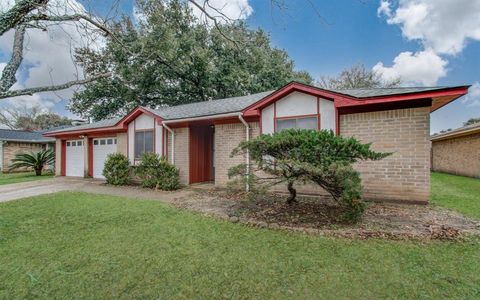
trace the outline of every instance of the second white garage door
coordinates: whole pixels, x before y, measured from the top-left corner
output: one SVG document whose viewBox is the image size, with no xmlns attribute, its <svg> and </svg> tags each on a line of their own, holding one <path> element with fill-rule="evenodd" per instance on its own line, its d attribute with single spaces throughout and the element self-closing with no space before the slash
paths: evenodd
<svg viewBox="0 0 480 300">
<path fill-rule="evenodd" d="M 108 154 L 117 152 L 117 139 L 114 137 L 107 138 L 103 138 L 93 139 L 93 178 L 105 178 L 102 174 L 104 166 L 105 161 L 108 155 Z"/>
</svg>

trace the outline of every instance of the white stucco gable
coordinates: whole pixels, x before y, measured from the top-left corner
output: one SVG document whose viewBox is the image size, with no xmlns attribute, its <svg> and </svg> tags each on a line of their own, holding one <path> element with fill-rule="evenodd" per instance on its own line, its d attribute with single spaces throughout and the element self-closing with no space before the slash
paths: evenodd
<svg viewBox="0 0 480 300">
<path fill-rule="evenodd" d="M 142 113 L 132 121 L 128 125 L 128 157 L 131 163 L 134 163 L 135 159 L 135 132 L 149 130 L 153 130 L 154 134 L 154 149 L 156 153 L 162 156 L 164 155 L 163 150 L 164 149 L 163 145 L 164 141 L 163 136 L 163 126 L 158 124 L 158 122 L 152 116 Z"/>
<path fill-rule="evenodd" d="M 333 101 L 316 97 L 305 93 L 295 91 L 278 100 L 262 109 L 261 114 L 262 133 L 267 134 L 275 132 L 277 120 L 310 118 L 317 118 L 317 121 L 321 130 L 326 129 L 336 131 L 335 110 Z"/>
</svg>

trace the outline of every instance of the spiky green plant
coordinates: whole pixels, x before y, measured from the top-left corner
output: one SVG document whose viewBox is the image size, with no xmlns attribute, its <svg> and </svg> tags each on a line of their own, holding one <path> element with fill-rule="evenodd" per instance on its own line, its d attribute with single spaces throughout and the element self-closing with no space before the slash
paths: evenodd
<svg viewBox="0 0 480 300">
<path fill-rule="evenodd" d="M 10 165 L 9 170 L 13 170 L 21 168 L 25 168 L 34 169 L 36 176 L 42 176 L 42 171 L 46 165 L 53 164 L 55 157 L 54 151 L 51 149 L 47 150 L 42 150 L 38 152 L 34 153 L 33 152 L 27 153 L 16 154 L 12 160 L 12 164 Z"/>
</svg>

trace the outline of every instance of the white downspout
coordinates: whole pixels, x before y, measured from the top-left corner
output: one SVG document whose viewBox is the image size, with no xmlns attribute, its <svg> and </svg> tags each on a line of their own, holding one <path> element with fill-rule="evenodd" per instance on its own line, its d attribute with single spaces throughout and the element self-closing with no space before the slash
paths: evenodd
<svg viewBox="0 0 480 300">
<path fill-rule="evenodd" d="M 164 123 L 162 123 L 163 127 L 169 132 L 171 133 L 172 137 L 172 164 L 175 165 L 175 152 L 174 148 L 175 144 L 175 134 L 173 130 Z M 168 144 L 168 139 L 167 142 Z"/>
<path fill-rule="evenodd" d="M 249 180 L 250 170 L 250 158 L 249 151 L 247 148 L 246 155 L 246 192 L 249 192 L 250 190 Z M 250 128 L 247 122 L 244 120 L 243 115 L 242 113 L 239 113 L 238 117 L 241 122 L 245 125 L 246 131 L 246 141 L 248 142 L 250 138 Z"/>
</svg>

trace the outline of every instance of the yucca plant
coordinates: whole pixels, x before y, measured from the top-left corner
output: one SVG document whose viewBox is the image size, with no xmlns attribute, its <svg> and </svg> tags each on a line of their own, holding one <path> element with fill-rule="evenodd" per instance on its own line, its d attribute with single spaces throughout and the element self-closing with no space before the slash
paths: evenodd
<svg viewBox="0 0 480 300">
<path fill-rule="evenodd" d="M 53 163 L 55 159 L 55 155 L 52 149 L 42 150 L 38 152 L 34 153 L 33 152 L 29 153 L 16 154 L 12 160 L 12 164 L 10 165 L 9 170 L 13 170 L 21 168 L 32 168 L 35 172 L 36 176 L 42 176 L 42 171 L 45 166 Z"/>
</svg>

